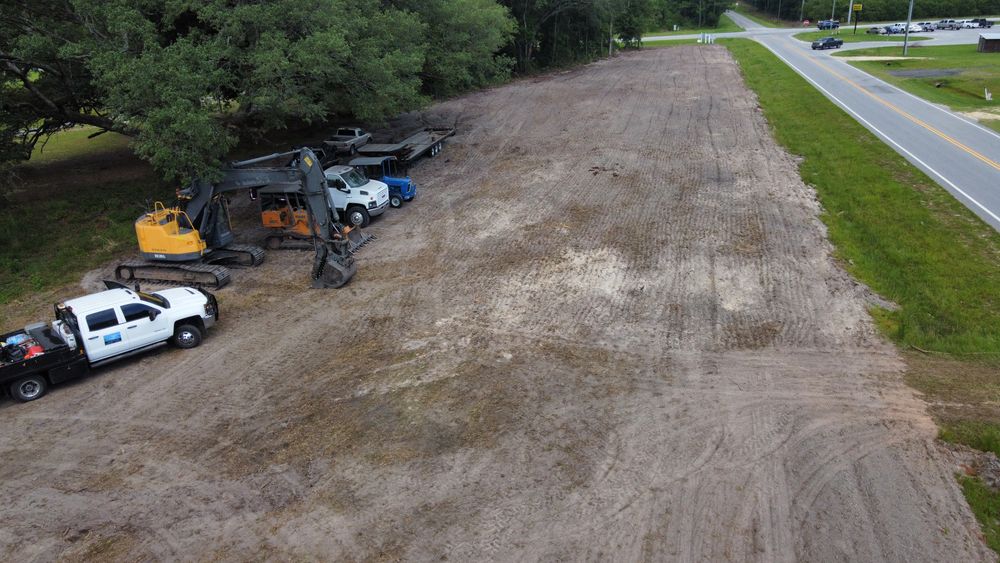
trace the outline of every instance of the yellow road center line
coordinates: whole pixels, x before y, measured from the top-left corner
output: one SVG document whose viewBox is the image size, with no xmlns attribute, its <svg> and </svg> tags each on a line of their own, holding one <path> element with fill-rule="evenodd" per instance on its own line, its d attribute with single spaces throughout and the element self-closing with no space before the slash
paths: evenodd
<svg viewBox="0 0 1000 563">
<path fill-rule="evenodd" d="M 869 91 L 849 78 L 839 73 L 827 65 L 818 60 L 813 59 L 812 62 L 825 69 L 832 75 L 849 84 L 873 99 L 891 109 L 916 124 L 930 131 L 950 143 L 997 170 L 1000 171 L 1000 164 L 930 125 Z"/>
</svg>

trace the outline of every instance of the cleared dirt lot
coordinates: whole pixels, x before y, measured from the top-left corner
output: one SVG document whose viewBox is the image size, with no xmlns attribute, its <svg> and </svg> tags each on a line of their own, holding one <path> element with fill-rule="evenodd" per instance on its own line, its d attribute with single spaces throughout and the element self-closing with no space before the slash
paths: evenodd
<svg viewBox="0 0 1000 563">
<path fill-rule="evenodd" d="M 527 81 L 434 106 L 428 120 L 458 124 L 460 133 L 439 157 L 413 171 L 424 190 L 416 202 L 372 225 L 380 239 L 361 255 L 358 276 L 346 290 L 305 291 L 309 255 L 272 252 L 261 269 L 235 274 L 235 284 L 219 293 L 224 321 L 200 349 L 156 354 L 108 369 L 29 406 L 0 405 L 1 541 L 5 558 L 365 559 L 536 560 L 989 560 L 923 405 L 900 381 L 898 355 L 876 335 L 865 310 L 867 296 L 833 263 L 812 192 L 798 180 L 793 159 L 777 148 L 725 49 L 693 46 L 628 55 L 560 75 Z"/>
</svg>

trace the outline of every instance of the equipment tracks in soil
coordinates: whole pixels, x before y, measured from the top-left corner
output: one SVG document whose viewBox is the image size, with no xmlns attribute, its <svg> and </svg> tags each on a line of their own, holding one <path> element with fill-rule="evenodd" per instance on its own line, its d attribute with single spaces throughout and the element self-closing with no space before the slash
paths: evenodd
<svg viewBox="0 0 1000 563">
<path fill-rule="evenodd" d="M 380 238 L 358 257 L 358 275 L 337 291 L 307 290 L 310 255 L 278 251 L 218 292 L 222 318 L 199 349 L 165 351 L 114 365 L 29 405 L 2 404 L 0 552 L 5 559 L 244 559 L 823 561 L 981 560 L 990 558 L 945 458 L 938 451 L 925 405 L 900 381 L 901 359 L 873 328 L 864 291 L 832 259 L 814 192 L 799 180 L 794 159 L 779 148 L 724 48 L 687 46 L 641 52 L 456 98 L 389 124 L 400 131 L 421 124 L 457 124 L 458 133 L 438 156 L 411 170 L 422 188 L 417 200 L 380 217 L 368 230 Z M 234 201 L 234 225 L 254 223 L 252 206 Z"/>
</svg>

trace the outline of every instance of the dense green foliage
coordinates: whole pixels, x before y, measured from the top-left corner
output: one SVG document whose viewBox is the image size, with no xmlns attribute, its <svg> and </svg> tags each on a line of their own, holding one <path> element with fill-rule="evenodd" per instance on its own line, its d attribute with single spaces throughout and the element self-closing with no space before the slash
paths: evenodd
<svg viewBox="0 0 1000 563">
<path fill-rule="evenodd" d="M 96 134 L 115 132 L 131 138 L 133 149 L 167 179 L 183 181 L 194 175 L 211 175 L 240 139 L 258 138 L 285 127 L 329 122 L 339 118 L 376 122 L 439 98 L 506 80 L 514 68 L 523 72 L 591 60 L 614 51 L 615 46 L 639 47 L 643 31 L 676 23 L 714 26 L 726 4 L 713 0 L 304 0 L 0 0 L 0 165 L 28 159 L 37 143 L 56 132 L 80 125 L 94 126 Z"/>
<path fill-rule="evenodd" d="M 802 17 L 815 21 L 833 18 L 846 23 L 850 4 L 860 2 L 863 6 L 861 22 L 894 21 L 905 21 L 909 4 L 905 1 L 887 0 L 841 0 L 834 2 L 827 0 L 807 0 L 803 3 L 789 0 L 751 0 L 746 3 L 761 11 L 785 20 L 798 21 Z M 1000 0 L 915 0 L 913 14 L 914 22 L 932 18 L 951 18 L 980 16 L 1000 14 Z"/>
<path fill-rule="evenodd" d="M 853 275 L 899 306 L 897 310 L 874 308 L 872 314 L 886 334 L 901 345 L 983 359 L 1000 359 L 1000 236 L 936 183 L 923 174 L 758 44 L 744 40 L 727 43 L 743 70 L 748 85 L 754 89 L 779 142 L 803 159 L 799 169 L 804 181 L 815 187 L 825 210 L 823 217 L 841 260 Z"/>
<path fill-rule="evenodd" d="M 180 0 L 4 0 L 0 13 L 0 162 L 28 158 L 36 141 L 69 126 L 84 124 L 132 136 L 134 150 L 172 180 L 210 173 L 242 137 L 259 135 L 298 123 L 318 123 L 340 115 L 375 121 L 425 104 L 428 92 L 442 95 L 487 84 L 506 75 L 510 63 L 493 55 L 508 42 L 513 24 L 505 10 L 490 0 L 437 0 L 426 2 L 399 2 L 399 7 L 376 0 L 210 0 L 199 2 Z"/>
</svg>

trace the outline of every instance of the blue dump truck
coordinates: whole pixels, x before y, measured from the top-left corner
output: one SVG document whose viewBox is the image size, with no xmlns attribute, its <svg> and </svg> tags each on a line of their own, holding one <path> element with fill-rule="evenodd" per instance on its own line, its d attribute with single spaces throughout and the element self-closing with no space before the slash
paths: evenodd
<svg viewBox="0 0 1000 563">
<path fill-rule="evenodd" d="M 361 171 L 370 179 L 385 183 L 389 188 L 389 202 L 391 207 L 398 208 L 405 202 L 411 201 L 416 195 L 417 187 L 410 177 L 403 175 L 398 159 L 394 156 L 373 156 L 353 158 L 348 164 Z"/>
</svg>

